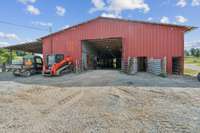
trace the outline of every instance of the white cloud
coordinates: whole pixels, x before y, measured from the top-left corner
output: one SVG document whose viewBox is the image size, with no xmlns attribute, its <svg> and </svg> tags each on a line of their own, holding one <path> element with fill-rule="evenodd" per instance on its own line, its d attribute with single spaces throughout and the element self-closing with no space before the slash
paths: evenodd
<svg viewBox="0 0 200 133">
<path fill-rule="evenodd" d="M 186 49 L 196 48 L 200 48 L 200 39 L 199 41 L 185 42 L 185 45 Z"/>
<path fill-rule="evenodd" d="M 123 18 L 119 15 L 118 15 L 110 13 L 102 13 L 101 15 L 102 17 L 115 18 Z"/>
<path fill-rule="evenodd" d="M 18 36 L 16 34 L 12 33 L 8 33 L 0 32 L 0 39 L 11 40 L 20 40 Z"/>
<path fill-rule="evenodd" d="M 66 29 L 70 27 L 69 25 L 66 25 L 61 28 L 62 29 Z"/>
<path fill-rule="evenodd" d="M 38 0 L 18 0 L 19 2 L 25 5 L 26 5 L 26 11 L 31 14 L 34 15 L 39 15 L 40 14 L 40 10 L 32 5 L 33 4 Z"/>
<path fill-rule="evenodd" d="M 32 5 L 28 5 L 26 9 L 30 14 L 35 15 L 40 15 L 40 10 Z"/>
<path fill-rule="evenodd" d="M 0 45 L 8 45 L 10 43 L 6 42 L 0 42 Z"/>
<path fill-rule="evenodd" d="M 105 4 L 104 0 L 91 0 L 91 1 L 94 6 L 95 7 L 91 8 L 90 13 L 92 13 L 99 10 L 103 10 L 106 4 Z"/>
<path fill-rule="evenodd" d="M 154 18 L 150 17 L 146 20 L 148 21 L 152 21 L 153 19 Z"/>
<path fill-rule="evenodd" d="M 188 21 L 188 19 L 182 16 L 176 16 L 176 21 L 180 23 L 184 23 Z"/>
<path fill-rule="evenodd" d="M 32 3 L 32 4 L 36 2 L 38 0 L 18 0 L 20 3 L 25 4 Z"/>
<path fill-rule="evenodd" d="M 164 16 L 163 16 L 160 21 L 162 23 L 170 23 L 170 21 L 168 17 Z"/>
<path fill-rule="evenodd" d="M 60 6 L 56 6 L 56 14 L 60 16 L 64 16 L 66 12 L 66 9 L 64 7 Z"/>
<path fill-rule="evenodd" d="M 8 42 L 0 42 L 0 48 L 6 46 L 10 45 L 9 44 Z"/>
<path fill-rule="evenodd" d="M 192 0 L 192 6 L 200 6 L 200 0 Z"/>
<path fill-rule="evenodd" d="M 178 0 L 177 4 L 176 5 L 181 7 L 185 7 L 187 5 L 188 1 L 189 0 Z M 194 6 L 200 6 L 200 0 L 190 0 L 192 1 L 191 5 Z"/>
<path fill-rule="evenodd" d="M 185 0 L 178 0 L 177 4 L 176 5 L 181 7 L 185 7 L 187 5 L 187 1 Z"/>
<path fill-rule="evenodd" d="M 118 13 L 119 11 L 119 13 L 123 11 L 124 10 L 132 10 L 139 9 L 145 11 L 143 12 L 148 12 L 150 9 L 148 5 L 149 4 L 147 4 L 142 0 L 122 0 L 124 1 L 120 0 L 110 0 L 110 4 L 108 8 L 108 10 L 110 10 Z"/>
<path fill-rule="evenodd" d="M 31 23 L 34 25 L 41 26 L 47 27 L 49 27 L 53 26 L 53 24 L 49 22 L 35 21 Z"/>
<path fill-rule="evenodd" d="M 161 4 L 161 6 L 163 6 L 167 5 L 171 3 L 171 0 L 164 0 Z"/>
<path fill-rule="evenodd" d="M 92 9 L 91 7 L 90 13 L 97 11 L 102 11 L 108 13 L 106 14 L 114 14 L 114 16 L 121 16 L 121 13 L 126 10 L 141 10 L 145 13 L 147 13 L 150 9 L 149 5 L 148 4 L 143 1 L 145 0 L 92 0 L 92 3 L 94 7 Z M 110 16 L 112 15 L 108 15 Z"/>
</svg>

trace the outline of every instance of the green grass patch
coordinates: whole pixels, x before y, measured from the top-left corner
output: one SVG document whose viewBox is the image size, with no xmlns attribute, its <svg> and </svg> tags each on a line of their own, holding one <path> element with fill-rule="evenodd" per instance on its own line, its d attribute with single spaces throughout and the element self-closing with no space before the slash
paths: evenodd
<svg viewBox="0 0 200 133">
<path fill-rule="evenodd" d="M 190 57 L 185 57 L 184 61 L 186 61 L 183 63 L 188 64 L 193 64 L 199 66 L 200 66 L 200 57 L 194 57 L 188 56 Z"/>
<path fill-rule="evenodd" d="M 184 75 L 195 76 L 200 72 L 198 71 L 186 68 L 184 70 Z"/>
</svg>

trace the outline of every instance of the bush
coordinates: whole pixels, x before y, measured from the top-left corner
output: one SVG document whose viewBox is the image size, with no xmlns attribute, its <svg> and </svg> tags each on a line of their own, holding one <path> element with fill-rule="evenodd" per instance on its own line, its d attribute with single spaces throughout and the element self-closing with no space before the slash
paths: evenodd
<svg viewBox="0 0 200 133">
<path fill-rule="evenodd" d="M 167 75 L 166 73 L 161 73 L 159 76 L 164 78 L 168 76 Z"/>
</svg>

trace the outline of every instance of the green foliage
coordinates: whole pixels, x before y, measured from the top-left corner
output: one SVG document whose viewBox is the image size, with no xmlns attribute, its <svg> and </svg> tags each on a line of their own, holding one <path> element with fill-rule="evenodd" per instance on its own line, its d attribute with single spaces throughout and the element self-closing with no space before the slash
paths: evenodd
<svg viewBox="0 0 200 133">
<path fill-rule="evenodd" d="M 8 50 L 4 49 L 0 49 L 0 64 L 7 63 L 9 62 L 10 54 Z M 16 56 L 16 52 L 13 52 L 12 54 L 12 58 L 13 60 Z"/>
<path fill-rule="evenodd" d="M 190 55 L 196 57 L 200 57 L 200 49 L 198 48 L 191 48 L 190 51 Z"/>
<path fill-rule="evenodd" d="M 190 52 L 187 50 L 185 50 L 184 53 L 185 56 L 190 56 Z"/>
<path fill-rule="evenodd" d="M 184 62 L 185 60 L 185 64 L 193 64 L 199 66 L 200 66 L 200 57 L 196 57 L 188 56 L 190 57 L 185 57 Z"/>
<path fill-rule="evenodd" d="M 159 76 L 164 78 L 168 76 L 167 75 L 166 73 L 161 73 Z"/>
<path fill-rule="evenodd" d="M 200 49 L 197 49 L 196 53 L 196 57 L 200 57 Z"/>
<path fill-rule="evenodd" d="M 195 70 L 185 68 L 184 70 L 184 74 L 187 75 L 191 76 L 195 76 L 200 72 Z"/>
</svg>

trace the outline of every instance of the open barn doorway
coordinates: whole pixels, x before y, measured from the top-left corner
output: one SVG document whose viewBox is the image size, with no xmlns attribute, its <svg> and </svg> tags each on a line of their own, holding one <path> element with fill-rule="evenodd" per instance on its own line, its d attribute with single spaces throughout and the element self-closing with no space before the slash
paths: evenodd
<svg viewBox="0 0 200 133">
<path fill-rule="evenodd" d="M 110 38 L 108 39 L 102 39 L 86 40 L 82 41 L 82 68 L 83 70 L 94 69 L 121 69 L 122 48 L 122 39 L 120 38 Z"/>
<path fill-rule="evenodd" d="M 138 66 L 138 71 L 141 72 L 146 72 L 147 70 L 147 57 L 139 57 L 137 58 Z"/>
<path fill-rule="evenodd" d="M 180 75 L 181 73 L 181 57 L 172 57 L 172 73 L 176 75 Z"/>
</svg>

